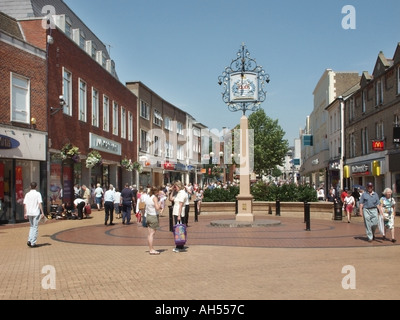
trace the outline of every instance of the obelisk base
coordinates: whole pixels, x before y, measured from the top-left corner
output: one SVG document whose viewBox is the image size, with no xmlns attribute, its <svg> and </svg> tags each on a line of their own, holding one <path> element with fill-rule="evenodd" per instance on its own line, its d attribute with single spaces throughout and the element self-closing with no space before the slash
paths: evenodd
<svg viewBox="0 0 400 320">
<path fill-rule="evenodd" d="M 238 203 L 238 212 L 236 216 L 236 221 L 241 222 L 254 222 L 255 219 L 253 213 L 252 207 L 253 201 L 253 197 L 252 195 L 246 196 L 242 196 L 238 195 L 237 197 Z"/>
</svg>

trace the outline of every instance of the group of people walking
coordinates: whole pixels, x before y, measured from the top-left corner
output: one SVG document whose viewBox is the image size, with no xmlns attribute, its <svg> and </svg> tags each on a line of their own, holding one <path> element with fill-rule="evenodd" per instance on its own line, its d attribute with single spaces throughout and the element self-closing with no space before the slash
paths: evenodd
<svg viewBox="0 0 400 320">
<path fill-rule="evenodd" d="M 158 256 L 160 252 L 154 249 L 154 237 L 159 227 L 159 217 L 165 207 L 166 198 L 171 202 L 174 222 L 176 224 L 183 223 L 188 224 L 189 202 L 190 196 L 195 196 L 197 208 L 199 213 L 203 194 L 199 188 L 190 189 L 180 181 L 176 181 L 173 185 L 168 188 L 151 187 L 147 191 L 141 190 L 139 192 L 126 183 L 124 189 L 120 192 L 111 184 L 106 192 L 100 197 L 104 200 L 105 218 L 105 225 L 113 225 L 114 210 L 117 214 L 117 218 L 122 218 L 122 224 L 130 224 L 132 210 L 140 214 L 140 221 L 142 225 L 148 228 L 148 238 L 149 254 Z M 378 227 L 384 240 L 388 240 L 385 233 L 389 230 L 391 235 L 390 242 L 396 243 L 395 230 L 396 202 L 393 197 L 393 191 L 387 187 L 383 192 L 383 196 L 379 197 L 375 191 L 372 183 L 367 183 L 366 191 L 361 193 L 358 201 L 353 195 L 343 191 L 340 196 L 346 210 L 348 221 L 350 223 L 352 213 L 358 202 L 358 212 L 363 218 L 368 242 L 375 240 L 375 234 Z M 41 194 L 36 190 L 37 182 L 30 183 L 31 190 L 24 196 L 24 217 L 30 221 L 30 227 L 27 244 L 30 247 L 36 247 L 39 220 L 44 216 L 43 202 Z M 75 201 L 75 205 L 81 213 L 81 203 L 86 203 L 85 199 L 79 202 L 80 196 Z M 338 197 L 330 190 L 328 198 L 338 202 Z M 176 252 L 182 252 L 185 247 L 177 245 L 172 251 Z"/>
<path fill-rule="evenodd" d="M 374 190 L 373 183 L 369 182 L 366 187 L 366 192 L 362 189 L 355 188 L 353 192 L 349 192 L 347 188 L 341 192 L 340 196 L 336 196 L 334 188 L 330 189 L 327 199 L 327 201 L 336 202 L 340 200 L 346 213 L 347 221 L 350 224 L 352 215 L 362 216 L 365 226 L 368 242 L 372 242 L 375 238 L 375 233 L 378 228 L 385 241 L 387 229 L 391 234 L 391 240 L 394 244 L 396 242 L 395 235 L 395 229 L 394 224 L 396 213 L 396 202 L 393 196 L 393 192 L 390 188 L 386 188 L 383 192 L 381 198 Z"/>
</svg>

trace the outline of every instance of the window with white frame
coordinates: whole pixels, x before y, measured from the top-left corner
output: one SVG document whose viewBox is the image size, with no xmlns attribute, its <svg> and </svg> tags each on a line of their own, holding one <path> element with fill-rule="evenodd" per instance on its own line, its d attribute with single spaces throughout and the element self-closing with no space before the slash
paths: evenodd
<svg viewBox="0 0 400 320">
<path fill-rule="evenodd" d="M 113 107 L 113 131 L 112 131 L 114 135 L 118 135 L 119 126 L 118 123 L 119 112 L 118 111 L 118 105 L 114 100 Z"/>
<path fill-rule="evenodd" d="M 375 88 L 375 92 L 376 102 L 376 106 L 383 104 L 383 81 L 380 79 L 376 81 Z"/>
<path fill-rule="evenodd" d="M 72 75 L 69 71 L 64 68 L 63 69 L 63 96 L 65 104 L 64 103 L 63 110 L 64 114 L 66 114 L 70 116 L 72 116 Z"/>
<path fill-rule="evenodd" d="M 11 73 L 11 121 L 13 121 L 28 124 L 30 123 L 30 81 L 28 78 L 18 75 L 14 73 Z"/>
<path fill-rule="evenodd" d="M 145 119 L 148 120 L 150 119 L 150 108 L 148 104 L 142 100 L 140 102 L 140 117 Z"/>
<path fill-rule="evenodd" d="M 194 141 L 192 149 L 193 153 L 200 153 L 200 144 L 198 140 L 199 139 L 195 139 L 195 141 Z"/>
<path fill-rule="evenodd" d="M 384 125 L 383 121 L 376 123 L 375 128 L 376 126 L 376 139 L 379 140 L 383 140 L 384 138 Z"/>
<path fill-rule="evenodd" d="M 109 99 L 107 96 L 103 95 L 103 131 L 108 132 L 109 132 L 109 128 L 110 110 L 110 104 Z"/>
<path fill-rule="evenodd" d="M 153 123 L 158 126 L 161 127 L 163 119 L 161 114 L 158 110 L 154 110 L 154 118 Z"/>
<path fill-rule="evenodd" d="M 78 119 L 81 121 L 86 122 L 87 120 L 87 83 L 80 79 L 79 82 L 79 114 Z"/>
<path fill-rule="evenodd" d="M 107 60 L 106 54 L 103 52 L 102 55 L 102 65 L 105 69 L 106 68 Z"/>
<path fill-rule="evenodd" d="M 350 97 L 349 104 L 349 120 L 352 121 L 355 117 L 354 99 L 354 98 L 353 96 L 351 99 Z"/>
<path fill-rule="evenodd" d="M 172 124 L 172 119 L 169 117 L 165 117 L 164 122 L 164 127 L 166 130 L 173 131 Z"/>
<path fill-rule="evenodd" d="M 97 45 L 92 41 L 91 46 L 91 55 L 94 60 L 96 60 L 97 49 Z"/>
<path fill-rule="evenodd" d="M 165 144 L 165 157 L 168 158 L 173 158 L 173 153 L 174 149 L 173 148 L 173 144 L 172 144 L 168 141 L 166 141 Z"/>
<path fill-rule="evenodd" d="M 123 107 L 121 107 L 121 138 L 126 139 L 126 121 L 127 123 L 126 116 L 126 109 Z"/>
<path fill-rule="evenodd" d="M 362 113 L 365 113 L 366 111 L 366 105 L 367 97 L 366 90 L 365 88 L 362 92 Z"/>
<path fill-rule="evenodd" d="M 72 38 L 72 23 L 71 19 L 67 16 L 65 16 L 65 33 L 71 40 Z"/>
<path fill-rule="evenodd" d="M 364 155 L 368 154 L 369 150 L 369 145 L 368 132 L 367 128 L 365 128 L 361 130 L 361 139 L 362 155 Z"/>
<path fill-rule="evenodd" d="M 128 114 L 128 141 L 133 141 L 133 116 L 132 112 L 129 111 Z"/>
<path fill-rule="evenodd" d="M 185 158 L 185 151 L 184 146 L 180 145 L 178 145 L 177 148 L 177 159 L 180 160 L 184 160 Z"/>
<path fill-rule="evenodd" d="M 92 125 L 95 127 L 99 127 L 99 92 L 94 88 L 92 88 Z"/>
<path fill-rule="evenodd" d="M 352 158 L 356 157 L 356 148 L 355 137 L 354 133 L 351 133 L 349 136 L 349 142 L 350 140 L 349 147 L 350 158 Z"/>
<path fill-rule="evenodd" d="M 79 45 L 81 48 L 81 49 L 85 50 L 86 41 L 86 37 L 84 32 L 80 30 L 79 35 Z"/>
<path fill-rule="evenodd" d="M 181 122 L 177 122 L 177 133 L 181 135 L 183 135 L 183 124 Z"/>
<path fill-rule="evenodd" d="M 149 137 L 147 132 L 141 129 L 140 132 L 140 141 L 139 148 L 141 152 L 148 153 Z"/>
<path fill-rule="evenodd" d="M 160 138 L 158 136 L 154 136 L 153 146 L 154 152 L 154 156 L 159 156 L 161 155 L 160 142 Z"/>
</svg>

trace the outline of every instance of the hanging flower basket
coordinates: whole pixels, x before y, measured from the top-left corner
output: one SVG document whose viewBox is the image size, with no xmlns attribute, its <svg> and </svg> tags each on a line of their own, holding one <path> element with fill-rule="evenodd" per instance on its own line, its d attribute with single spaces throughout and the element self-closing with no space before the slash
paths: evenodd
<svg viewBox="0 0 400 320">
<path fill-rule="evenodd" d="M 92 150 L 88 155 L 86 161 L 86 167 L 88 168 L 92 168 L 98 165 L 101 165 L 102 163 L 102 158 L 99 152 L 95 150 Z"/>
<path fill-rule="evenodd" d="M 62 160 L 71 159 L 75 162 L 79 162 L 80 160 L 80 155 L 79 148 L 75 146 L 70 143 L 68 143 L 64 145 L 61 150 L 61 158 Z"/>
<path fill-rule="evenodd" d="M 138 171 L 140 174 L 143 170 L 143 166 L 138 162 L 134 162 L 133 165 L 133 169 Z"/>
<path fill-rule="evenodd" d="M 124 158 L 121 162 L 121 166 L 128 171 L 133 171 L 134 169 L 134 164 L 131 159 Z"/>
</svg>

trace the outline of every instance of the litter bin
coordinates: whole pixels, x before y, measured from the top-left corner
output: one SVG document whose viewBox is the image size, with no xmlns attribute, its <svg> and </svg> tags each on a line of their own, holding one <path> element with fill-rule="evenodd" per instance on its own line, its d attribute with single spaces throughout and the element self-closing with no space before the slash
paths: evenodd
<svg viewBox="0 0 400 320">
<path fill-rule="evenodd" d="M 336 202 L 334 204 L 334 220 L 342 220 L 342 205 L 340 203 Z"/>
</svg>

